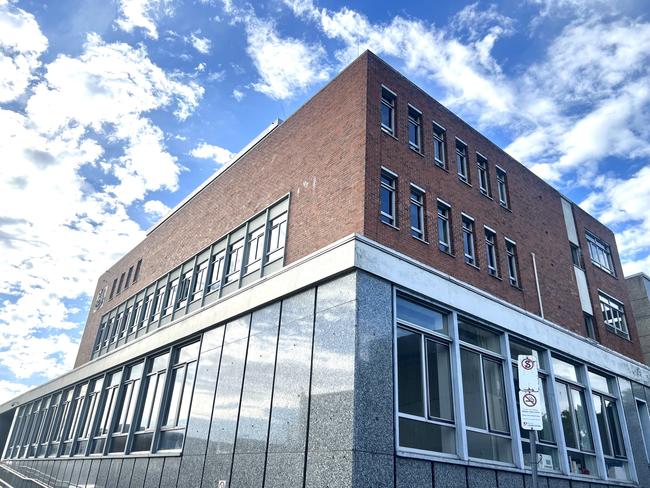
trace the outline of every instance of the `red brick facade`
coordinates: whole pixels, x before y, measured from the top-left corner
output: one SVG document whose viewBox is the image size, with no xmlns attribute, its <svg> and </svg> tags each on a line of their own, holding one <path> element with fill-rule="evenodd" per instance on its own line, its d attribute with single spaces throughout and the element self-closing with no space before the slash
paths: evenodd
<svg viewBox="0 0 650 488">
<path fill-rule="evenodd" d="M 560 194 L 371 53 L 363 54 L 306 104 L 176 212 L 99 279 L 96 291 L 108 286 L 140 258 L 144 258 L 138 282 L 96 310 L 90 312 L 75 366 L 88 361 L 102 315 L 287 193 L 291 193 L 285 262 L 295 261 L 351 233 L 357 232 L 532 312 L 540 314 L 530 253 L 536 257 L 545 317 L 584 336 L 585 332 L 561 205 Z M 599 312 L 597 291 L 599 287 L 630 306 L 622 277 L 612 277 L 587 263 L 586 268 L 601 343 L 638 360 L 641 356 L 632 313 L 627 314 L 632 343 L 605 330 Z M 488 158 L 492 192 L 496 194 L 495 164 L 507 171 L 511 209 L 505 209 L 479 192 L 476 177 L 476 151 Z M 398 230 L 379 221 L 379 178 L 381 165 L 398 174 Z M 409 219 L 409 186 L 412 182 L 425 190 L 426 243 L 411 237 Z M 455 257 L 438 250 L 436 232 L 436 198 L 451 203 Z M 397 94 L 396 138 L 382 131 L 378 117 L 382 83 Z M 461 211 L 474 217 L 479 269 L 463 263 Z M 423 112 L 423 156 L 407 146 L 407 102 Z M 584 240 L 584 228 L 589 228 L 612 247 L 617 271 L 621 270 L 612 232 L 578 208 L 575 212 L 579 235 Z M 484 224 L 496 230 L 502 280 L 488 275 L 485 265 Z M 435 121 L 447 130 L 447 172 L 433 164 L 431 121 Z M 455 136 L 467 143 L 472 187 L 460 181 L 456 175 L 453 143 Z M 508 283 L 504 236 L 517 242 L 521 288 L 513 287 Z M 581 242 L 586 255 L 586 242 Z"/>
</svg>

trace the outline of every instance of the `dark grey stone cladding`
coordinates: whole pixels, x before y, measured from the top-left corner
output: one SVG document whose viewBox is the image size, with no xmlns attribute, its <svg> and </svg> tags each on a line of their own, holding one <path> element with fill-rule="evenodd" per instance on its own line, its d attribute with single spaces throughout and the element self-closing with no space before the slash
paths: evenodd
<svg viewBox="0 0 650 488">
<path fill-rule="evenodd" d="M 515 470 L 500 470 L 395 456 L 393 370 L 393 320 L 391 283 L 359 271 L 285 298 L 204 333 L 183 453 L 175 456 L 84 458 L 3 461 L 24 478 L 0 468 L 0 477 L 13 486 L 152 488 L 218 488 L 221 480 L 230 488 L 530 488 L 530 476 Z M 650 391 L 637 384 L 622 384 L 622 398 L 641 486 L 648 486 L 649 474 L 635 410 L 634 397 L 650 401 Z M 588 483 L 541 476 L 539 488 L 603 488 L 609 485 L 596 482 Z"/>
</svg>

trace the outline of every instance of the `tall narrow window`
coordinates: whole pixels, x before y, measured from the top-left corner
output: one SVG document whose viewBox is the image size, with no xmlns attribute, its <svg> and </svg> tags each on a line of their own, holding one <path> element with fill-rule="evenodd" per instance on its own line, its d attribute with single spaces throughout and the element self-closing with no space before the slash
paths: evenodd
<svg viewBox="0 0 650 488">
<path fill-rule="evenodd" d="M 467 146 L 459 140 L 457 138 L 456 143 L 456 153 L 457 171 L 459 179 L 465 182 L 469 183 L 470 181 L 468 166 L 467 161 Z"/>
<path fill-rule="evenodd" d="M 588 245 L 589 253 L 593 264 L 610 274 L 615 275 L 613 262 L 611 253 L 611 249 L 609 245 L 597 237 L 590 233 L 586 233 L 586 238 Z"/>
<path fill-rule="evenodd" d="M 284 250 L 285 246 L 287 229 L 287 214 L 285 211 L 284 213 L 272 219 L 269 224 L 269 234 L 267 248 L 267 264 L 281 258 L 284 254 Z"/>
<path fill-rule="evenodd" d="M 381 175 L 380 202 L 380 217 L 383 222 L 395 226 L 396 224 L 396 204 L 397 176 L 382 169 Z"/>
<path fill-rule="evenodd" d="M 109 299 L 112 299 L 115 293 L 117 285 L 117 277 L 116 280 L 115 278 L 111 287 L 111 291 L 109 297 Z"/>
<path fill-rule="evenodd" d="M 450 218 L 451 208 L 447 205 L 439 201 L 438 200 L 437 211 L 438 241 L 439 249 L 444 252 L 451 254 L 453 250 L 452 246 Z"/>
<path fill-rule="evenodd" d="M 131 283 L 131 280 L 133 272 L 133 266 L 130 266 L 127 273 L 126 279 L 124 285 L 124 289 L 128 289 Z"/>
<path fill-rule="evenodd" d="M 412 186 L 411 185 L 410 204 L 410 210 L 411 230 L 412 236 L 423 240 L 425 239 L 424 206 L 424 193 L 420 190 Z"/>
<path fill-rule="evenodd" d="M 499 201 L 500 205 L 504 207 L 509 208 L 509 199 L 507 181 L 507 176 L 505 171 L 497 166 L 496 171 L 498 193 Z"/>
<path fill-rule="evenodd" d="M 486 253 L 488 273 L 494 276 L 498 276 L 500 275 L 499 271 L 497 249 L 496 248 L 496 233 L 488 228 L 485 228 L 485 239 Z"/>
<path fill-rule="evenodd" d="M 140 329 L 145 328 L 148 322 L 148 319 L 151 314 L 154 297 L 154 293 L 152 292 L 145 296 L 140 314 L 138 318 L 138 328 Z"/>
<path fill-rule="evenodd" d="M 594 319 L 592 315 L 586 312 L 583 312 L 583 315 L 586 333 L 588 338 L 592 339 L 597 340 L 597 338 Z"/>
<path fill-rule="evenodd" d="M 647 461 L 650 463 L 650 410 L 648 409 L 647 402 L 636 398 L 636 405 L 641 427 L 642 438 L 643 438 Z"/>
<path fill-rule="evenodd" d="M 79 430 L 77 440 L 73 450 L 73 454 L 77 454 L 84 455 L 88 446 L 88 442 L 91 434 L 91 430 L 93 426 L 98 409 L 101 390 L 102 388 L 103 378 L 97 378 L 91 381 L 81 418 L 79 424 Z"/>
<path fill-rule="evenodd" d="M 163 278 L 162 282 L 158 282 L 158 287 L 155 292 L 153 299 L 151 314 L 149 321 L 151 323 L 158 322 L 161 316 L 162 307 L 164 299 L 166 295 L 167 284 Z"/>
<path fill-rule="evenodd" d="M 247 273 L 260 269 L 263 252 L 265 229 L 265 226 L 263 225 L 249 232 L 247 240 L 247 263 L 244 272 Z"/>
<path fill-rule="evenodd" d="M 477 167 L 480 192 L 488 196 L 491 196 L 491 192 L 489 176 L 489 168 L 487 159 L 483 156 L 477 153 Z"/>
<path fill-rule="evenodd" d="M 446 130 L 437 124 L 433 122 L 433 136 L 434 154 L 434 158 L 435 164 L 443 168 L 447 169 L 446 154 Z"/>
<path fill-rule="evenodd" d="M 624 306 L 621 302 L 599 291 L 599 299 L 604 323 L 609 330 L 628 339 L 629 335 L 624 307 Z"/>
<path fill-rule="evenodd" d="M 572 243 L 571 242 L 570 247 L 573 265 L 580 269 L 584 269 L 584 262 L 582 252 L 580 247 Z"/>
<path fill-rule="evenodd" d="M 90 454 L 99 454 L 103 453 L 105 447 L 107 436 L 111 427 L 111 423 L 117 402 L 117 396 L 122 372 L 118 371 L 107 375 L 106 381 L 101 400 L 101 405 L 98 411 L 98 422 L 94 430 L 90 450 Z"/>
<path fill-rule="evenodd" d="M 76 387 L 74 396 L 71 405 L 67 420 L 63 430 L 63 434 L 62 438 L 63 442 L 63 446 L 61 450 L 61 455 L 70 455 L 72 446 L 78 428 L 82 412 L 82 408 L 88 389 L 88 383 Z"/>
<path fill-rule="evenodd" d="M 122 273 L 120 277 L 117 289 L 116 294 L 120 294 L 120 292 L 121 292 L 125 277 L 125 273 Z"/>
<path fill-rule="evenodd" d="M 50 443 L 47 452 L 47 457 L 52 457 L 57 456 L 65 425 L 66 424 L 72 401 L 74 394 L 74 389 L 70 388 L 61 395 L 61 402 L 57 410 L 50 438 Z"/>
<path fill-rule="evenodd" d="M 421 138 L 422 122 L 422 114 L 418 110 L 411 106 L 408 106 L 408 130 L 409 146 L 418 152 L 422 152 Z"/>
<path fill-rule="evenodd" d="M 164 298 L 162 309 L 162 317 L 166 316 L 172 312 L 174 304 L 177 296 L 179 284 L 179 279 L 178 277 L 171 280 L 167 285 L 165 293 Z"/>
<path fill-rule="evenodd" d="M 382 87 L 381 96 L 381 128 L 393 135 L 395 135 L 395 110 L 396 98 L 395 94 L 385 87 Z"/>
<path fill-rule="evenodd" d="M 208 266 L 210 261 L 206 259 L 206 260 L 201 262 L 196 265 L 195 270 L 195 277 L 194 282 L 192 288 L 191 298 L 190 298 L 192 302 L 201 298 L 206 283 Z"/>
<path fill-rule="evenodd" d="M 135 452 L 150 451 L 154 431 L 156 427 L 161 407 L 164 391 L 169 353 L 167 353 L 151 359 L 147 360 L 147 370 L 143 385 L 142 406 L 139 413 L 133 438 L 132 450 Z"/>
<path fill-rule="evenodd" d="M 177 294 L 175 309 L 179 309 L 183 308 L 187 304 L 193 272 L 193 270 L 189 269 L 182 274 L 179 286 L 179 290 Z"/>
<path fill-rule="evenodd" d="M 111 413 L 107 411 L 108 418 L 102 417 L 104 422 L 100 431 L 100 436 L 106 435 L 112 431 L 110 445 L 107 452 L 114 453 L 124 452 L 126 445 L 126 440 L 133 421 L 140 390 L 140 386 L 143 369 L 143 363 L 141 362 L 125 368 L 124 380 L 115 406 L 117 414 L 113 422 Z M 101 452 L 101 449 L 98 447 L 93 449 L 94 452 Z M 111 379 L 111 384 L 119 379 L 116 377 Z"/>
<path fill-rule="evenodd" d="M 170 373 L 170 385 L 171 391 L 166 395 L 167 401 L 163 413 L 159 449 L 164 450 L 180 449 L 182 445 L 185 427 L 187 422 L 192 394 L 199 350 L 199 342 L 198 342 L 175 349 L 173 355 L 173 362 Z"/>
<path fill-rule="evenodd" d="M 467 216 L 463 216 L 462 219 L 463 243 L 464 249 L 464 258 L 466 263 L 476 266 L 478 265 L 476 257 L 475 244 L 474 221 Z"/>
<path fill-rule="evenodd" d="M 210 263 L 207 294 L 218 290 L 220 286 L 224 269 L 226 253 L 227 251 L 223 250 L 216 253 L 210 258 Z"/>
<path fill-rule="evenodd" d="M 123 316 L 121 323 L 119 327 L 118 340 L 123 339 L 127 334 L 130 325 L 133 319 L 132 315 L 133 315 L 133 305 L 128 305 Z"/>
<path fill-rule="evenodd" d="M 506 254 L 508 267 L 508 271 L 509 281 L 512 286 L 518 287 L 519 285 L 518 261 L 516 243 L 508 239 L 505 239 Z"/>
<path fill-rule="evenodd" d="M 136 266 L 133 278 L 133 283 L 135 283 L 139 278 L 142 261 L 142 259 L 139 259 L 136 265 Z"/>
<path fill-rule="evenodd" d="M 245 239 L 242 238 L 237 241 L 229 245 L 228 256 L 228 265 L 225 280 L 226 283 L 236 282 L 239 278 L 240 271 L 242 267 L 244 249 Z"/>
<path fill-rule="evenodd" d="M 57 412 L 60 405 L 61 394 L 60 392 L 52 395 L 49 404 L 49 408 L 45 418 L 43 427 L 39 441 L 39 446 L 37 452 L 38 457 L 46 456 L 48 443 L 52 437 L 56 419 L 57 417 Z"/>
</svg>

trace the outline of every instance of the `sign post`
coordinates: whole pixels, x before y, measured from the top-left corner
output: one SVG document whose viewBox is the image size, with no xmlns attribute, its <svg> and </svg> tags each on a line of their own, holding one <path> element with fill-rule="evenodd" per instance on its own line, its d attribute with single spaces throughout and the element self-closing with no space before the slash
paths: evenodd
<svg viewBox="0 0 650 488">
<path fill-rule="evenodd" d="M 520 422 L 522 428 L 529 431 L 532 478 L 532 488 L 538 488 L 537 472 L 538 468 L 536 443 L 537 437 L 536 431 L 543 429 L 542 412 L 540 406 L 540 399 L 537 358 L 531 355 L 518 355 L 519 402 L 520 408 Z"/>
</svg>

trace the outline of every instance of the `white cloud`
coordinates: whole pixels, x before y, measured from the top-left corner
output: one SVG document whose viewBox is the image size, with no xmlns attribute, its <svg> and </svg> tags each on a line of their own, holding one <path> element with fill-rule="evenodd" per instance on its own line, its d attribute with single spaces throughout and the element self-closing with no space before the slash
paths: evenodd
<svg viewBox="0 0 650 488">
<path fill-rule="evenodd" d="M 190 152 L 191 156 L 201 159 L 211 159 L 220 165 L 230 161 L 235 153 L 221 147 L 205 143 L 201 143 Z"/>
<path fill-rule="evenodd" d="M 31 388 L 27 385 L 20 383 L 13 382 L 5 380 L 0 380 L 0 404 L 2 404 L 21 394 Z"/>
<path fill-rule="evenodd" d="M 4 0 L 0 0 L 0 103 L 12 101 L 24 93 L 33 77 L 33 73 L 40 65 L 39 57 L 48 47 L 48 40 L 42 33 L 33 15 Z"/>
<path fill-rule="evenodd" d="M 158 200 L 149 200 L 145 202 L 143 207 L 146 213 L 147 213 L 155 220 L 159 219 L 165 216 L 169 213 L 171 209 L 166 205 L 162 202 Z"/>
<path fill-rule="evenodd" d="M 116 23 L 119 28 L 127 32 L 131 32 L 137 28 L 143 29 L 148 37 L 154 39 L 158 38 L 157 24 L 155 23 L 162 17 L 173 15 L 173 0 L 119 0 L 120 17 L 117 19 Z"/>
<path fill-rule="evenodd" d="M 233 92 L 233 96 L 238 102 L 242 100 L 245 96 L 244 92 L 238 89 L 234 89 Z"/>
<path fill-rule="evenodd" d="M 195 49 L 199 52 L 203 54 L 209 54 L 211 47 L 211 42 L 209 38 L 199 36 L 192 32 L 190 39 L 191 43 Z"/>
</svg>

